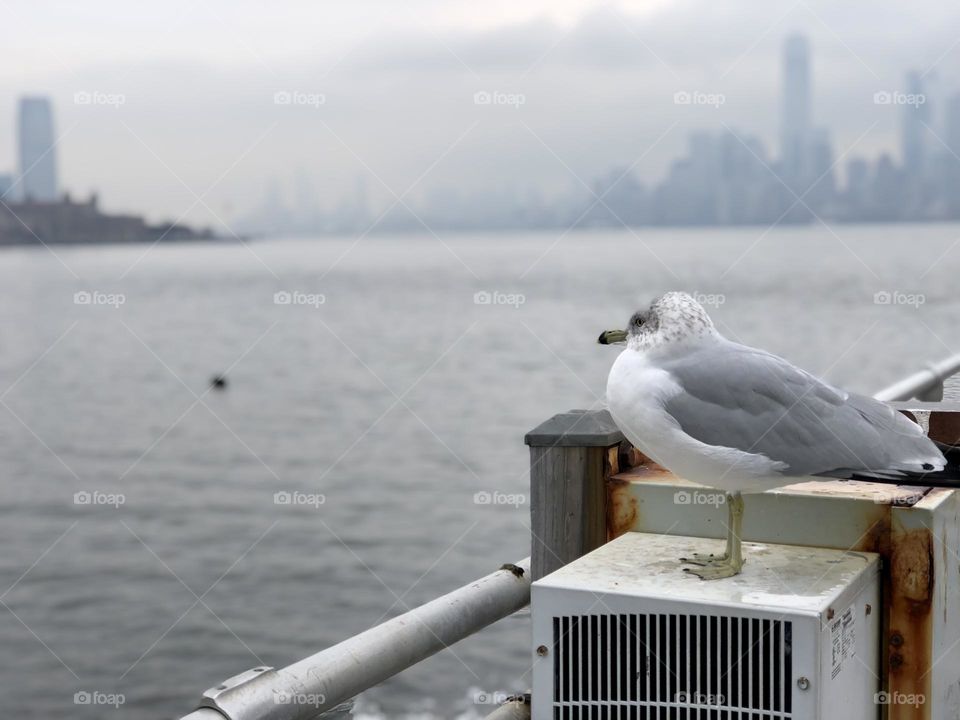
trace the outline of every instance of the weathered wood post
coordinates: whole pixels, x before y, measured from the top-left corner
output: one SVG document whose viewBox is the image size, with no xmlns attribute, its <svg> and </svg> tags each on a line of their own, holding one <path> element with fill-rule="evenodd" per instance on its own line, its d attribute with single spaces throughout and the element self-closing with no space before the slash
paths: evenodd
<svg viewBox="0 0 960 720">
<path fill-rule="evenodd" d="M 618 471 L 618 449 L 624 437 L 614 423 L 608 411 L 571 410 L 554 416 L 525 435 L 525 443 L 530 446 L 531 524 L 532 538 L 531 569 L 534 580 L 547 574 L 591 551 L 607 541 L 606 507 L 607 503 L 606 479 Z"/>
</svg>

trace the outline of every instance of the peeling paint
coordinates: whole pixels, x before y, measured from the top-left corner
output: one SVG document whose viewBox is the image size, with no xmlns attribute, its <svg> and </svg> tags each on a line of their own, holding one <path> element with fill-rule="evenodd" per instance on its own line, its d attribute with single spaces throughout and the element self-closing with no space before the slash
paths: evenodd
<svg viewBox="0 0 960 720">
<path fill-rule="evenodd" d="M 890 691 L 927 698 L 927 702 L 919 705 L 898 705 L 889 707 L 889 720 L 929 718 L 931 693 L 931 658 L 933 591 L 935 583 L 932 533 L 927 528 L 905 529 L 894 527 L 890 541 L 889 584 L 890 597 L 888 638 L 890 653 L 888 662 Z"/>
</svg>

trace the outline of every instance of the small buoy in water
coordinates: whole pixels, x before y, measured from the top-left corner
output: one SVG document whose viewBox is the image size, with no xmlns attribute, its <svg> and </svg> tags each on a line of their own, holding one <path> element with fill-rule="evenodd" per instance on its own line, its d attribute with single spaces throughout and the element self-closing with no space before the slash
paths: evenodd
<svg viewBox="0 0 960 720">
<path fill-rule="evenodd" d="M 221 375 L 216 375 L 211 378 L 210 384 L 213 389 L 222 390 L 227 388 L 228 382 L 225 376 Z"/>
</svg>

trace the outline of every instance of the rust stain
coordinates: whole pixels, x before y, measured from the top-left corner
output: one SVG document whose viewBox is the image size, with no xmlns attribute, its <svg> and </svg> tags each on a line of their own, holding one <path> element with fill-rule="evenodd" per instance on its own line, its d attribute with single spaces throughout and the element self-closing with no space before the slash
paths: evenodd
<svg viewBox="0 0 960 720">
<path fill-rule="evenodd" d="M 889 559 L 890 513 L 890 505 L 878 505 L 876 517 L 869 517 L 870 525 L 859 541 L 851 550 L 863 552 L 876 552 Z"/>
<path fill-rule="evenodd" d="M 960 413 L 954 412 L 933 411 L 930 415 L 928 436 L 932 439 L 951 445 L 960 445 Z"/>
<path fill-rule="evenodd" d="M 670 473 L 668 471 L 625 440 L 618 449 L 619 468 L 624 472 L 631 472 L 637 469 L 644 471 L 651 471 L 663 473 Z"/>
<path fill-rule="evenodd" d="M 890 691 L 926 698 L 923 704 L 893 704 L 888 707 L 890 720 L 929 718 L 931 703 L 931 665 L 933 592 L 935 583 L 932 532 L 926 528 L 903 530 L 895 528 L 890 538 L 889 569 L 888 585 L 889 589 L 888 674 Z"/>
<path fill-rule="evenodd" d="M 621 477 L 610 477 L 607 482 L 607 517 L 606 521 L 608 540 L 612 540 L 629 531 L 634 527 L 639 518 L 639 504 L 637 498 L 630 491 L 630 481 Z"/>
</svg>

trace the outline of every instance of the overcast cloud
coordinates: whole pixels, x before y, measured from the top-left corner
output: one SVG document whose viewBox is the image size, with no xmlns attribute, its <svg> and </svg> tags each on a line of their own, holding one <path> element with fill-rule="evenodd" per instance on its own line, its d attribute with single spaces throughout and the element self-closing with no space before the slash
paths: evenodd
<svg viewBox="0 0 960 720">
<path fill-rule="evenodd" d="M 644 154 L 635 170 L 646 181 L 658 179 L 684 147 L 689 130 L 729 127 L 758 135 L 776 153 L 781 42 L 786 34 L 800 31 L 810 36 L 814 63 L 816 121 L 832 129 L 835 152 L 868 155 L 897 150 L 897 110 L 873 103 L 873 92 L 900 88 L 908 67 L 927 72 L 932 102 L 960 87 L 960 8 L 937 2 L 689 2 L 456 2 L 356 0 L 349 3 L 170 2 L 162 4 L 95 2 L 81 4 L 14 1 L 0 32 L 6 59 L 0 69 L 0 172 L 15 169 L 14 120 L 16 99 L 22 94 L 48 94 L 54 99 L 61 141 L 58 150 L 62 185 L 81 195 L 97 188 L 106 208 L 216 225 L 219 219 L 232 223 L 262 201 L 265 188 L 274 178 L 289 199 L 309 185 L 323 207 L 334 206 L 364 175 L 375 206 L 409 189 L 414 202 L 435 191 L 564 193 L 616 165 L 627 166 Z M 720 108 L 675 105 L 677 91 L 721 92 L 726 100 Z M 523 97 L 520 105 L 475 105 L 474 94 L 483 90 Z M 78 91 L 124 98 L 122 104 L 76 104 Z M 297 92 L 305 104 L 275 104 L 277 92 Z"/>
</svg>

